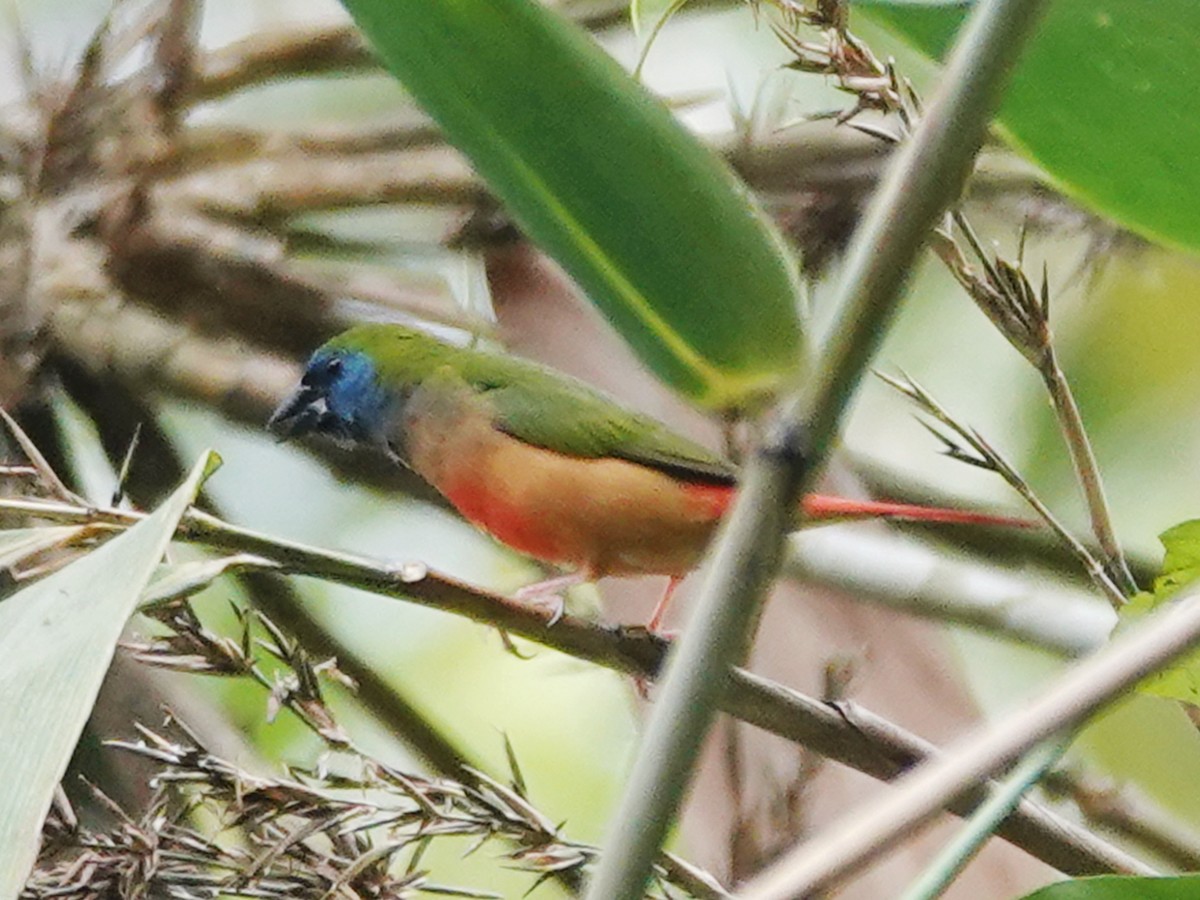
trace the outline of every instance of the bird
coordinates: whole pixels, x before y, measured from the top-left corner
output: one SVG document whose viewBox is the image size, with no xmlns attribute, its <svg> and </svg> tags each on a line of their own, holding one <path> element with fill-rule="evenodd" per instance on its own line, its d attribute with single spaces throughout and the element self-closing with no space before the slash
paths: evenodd
<svg viewBox="0 0 1200 900">
<path fill-rule="evenodd" d="M 710 540 L 737 493 L 737 465 L 652 418 L 629 409 L 596 388 L 553 369 L 514 356 L 451 344 L 417 328 L 387 322 L 355 325 L 319 347 L 309 359 L 297 388 L 276 408 L 266 427 L 284 440 L 316 432 L 342 444 L 372 448 L 407 467 L 435 488 L 463 518 L 517 552 L 566 571 L 565 575 L 540 581 L 517 592 L 520 599 L 555 602 L 553 622 L 562 614 L 561 592 L 571 584 L 613 576 L 668 576 L 668 588 L 647 624 L 648 630 L 657 632 L 677 584 L 699 565 Z M 853 519 L 878 518 L 974 525 L 1025 525 L 1025 521 L 960 510 L 809 494 L 800 500 L 797 524 L 810 525 Z"/>
</svg>

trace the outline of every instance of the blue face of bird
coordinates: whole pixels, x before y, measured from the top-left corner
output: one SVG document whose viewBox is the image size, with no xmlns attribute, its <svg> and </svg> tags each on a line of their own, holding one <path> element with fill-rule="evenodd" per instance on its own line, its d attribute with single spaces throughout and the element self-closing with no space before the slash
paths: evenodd
<svg viewBox="0 0 1200 900">
<path fill-rule="evenodd" d="M 385 440 L 393 399 L 379 383 L 372 360 L 365 354 L 342 350 L 320 350 L 310 359 L 298 388 L 275 410 L 266 427 L 284 439 L 315 432 L 349 443 L 379 443 Z"/>
</svg>

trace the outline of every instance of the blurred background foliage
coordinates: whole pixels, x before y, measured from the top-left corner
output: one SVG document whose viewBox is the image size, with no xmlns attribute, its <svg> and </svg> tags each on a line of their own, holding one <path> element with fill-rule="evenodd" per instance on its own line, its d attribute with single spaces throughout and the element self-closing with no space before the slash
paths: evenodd
<svg viewBox="0 0 1200 900">
<path fill-rule="evenodd" d="M 417 150 L 413 163 L 430 165 L 428 180 L 378 203 L 367 198 L 331 213 L 298 202 L 286 220 L 286 240 L 265 249 L 359 281 L 321 292 L 321 315 L 278 307 L 269 323 L 183 297 L 175 308 L 157 302 L 158 313 L 203 336 L 195 366 L 166 374 L 112 361 L 124 327 L 62 313 L 52 329 L 47 368 L 6 391 L 28 429 L 92 499 L 106 500 L 114 484 L 113 463 L 140 419 L 153 422 L 180 460 L 216 446 L 227 464 L 206 490 L 227 519 L 262 531 L 397 562 L 419 560 L 468 582 L 510 592 L 538 572 L 455 518 L 419 488 L 363 459 L 315 458 L 307 449 L 275 444 L 257 425 L 318 336 L 354 319 L 411 316 L 490 329 L 494 316 L 488 242 L 520 240 L 457 166 Z M 1154 245 L 1064 200 L 1026 166 L 996 147 L 989 148 L 970 209 L 990 242 L 1014 256 L 1023 222 L 1029 229 L 1025 268 L 1049 273 L 1060 353 L 1096 447 L 1122 541 L 1149 569 L 1158 561 L 1157 533 L 1200 512 L 1197 334 L 1200 263 L 1183 252 Z M 470 759 L 491 773 L 507 772 L 503 734 L 519 757 L 535 804 L 579 840 L 598 841 L 636 740 L 639 706 L 631 685 L 612 673 L 519 641 L 520 659 L 492 631 L 458 618 L 305 579 L 293 585 L 317 627 L 350 648 Z M 789 54 L 761 17 L 736 4 L 698 3 L 664 27 L 647 56 L 641 76 L 691 127 L 722 148 L 805 141 L 807 127 L 832 149 L 813 159 L 812 181 L 750 154 L 739 167 L 805 249 L 815 331 L 831 318 L 824 298 L 837 271 L 837 251 L 882 154 L 869 142 L 840 149 L 829 128 L 802 124 L 848 103 L 823 77 L 784 70 Z M 1003 449 L 1046 499 L 1082 532 L 1087 521 L 1059 435 L 1035 375 L 971 304 L 939 263 L 928 259 L 913 277 L 906 308 L 879 359 L 881 369 L 904 370 Z M 138 782 L 94 744 L 168 702 L 230 758 L 310 765 L 321 746 L 286 713 L 267 723 L 264 692 L 253 684 L 122 668 L 113 678 L 76 765 L 120 800 L 137 802 Z M 420 121 L 394 80 L 356 64 L 332 77 L 283 79 L 194 107 L 188 123 L 203 127 L 294 133 Z M 1200 826 L 1200 754 L 1195 730 L 1171 703 L 1142 697 L 1124 703 L 1087 730 L 1076 753 L 1098 772 L 1139 786 L 1164 806 Z M 864 388 L 844 441 L 847 464 L 871 484 L 980 504 L 1012 505 L 1005 488 L 991 475 L 947 460 L 895 393 L 873 381 Z M 961 679 L 986 715 L 1020 704 L 1063 663 L 1006 641 L 947 626 Z M 14 5 L 36 85 L 67 77 L 109 6 L 93 0 L 44 0 Z M 200 44 L 214 50 L 246 38 L 347 22 L 333 0 L 211 0 L 205 7 Z M 529 875 L 502 870 L 486 854 L 458 858 L 466 842 L 448 841 L 432 848 L 425 862 L 444 883 L 479 885 L 515 898 L 531 884 Z M 634 34 L 620 4 L 562 3 L 627 67 L 635 65 L 648 33 Z M 892 54 L 921 87 L 933 84 L 937 69 L 903 40 L 903 14 L 893 11 L 854 25 L 881 58 Z M 1141 183 L 1139 167 L 1190 205 L 1196 160 L 1114 154 L 1106 163 L 1124 183 Z M 405 767 L 427 763 L 343 692 L 332 703 L 363 745 Z M 134 498 L 150 504 L 174 477 L 150 435 L 135 463 Z M 243 590 L 220 583 L 197 606 L 217 630 L 235 629 L 228 601 L 244 602 Z M 1096 122 L 1097 137 L 1119 152 L 1136 123 Z M 20 102 L 24 76 L 13 39 L 6 103 Z M 587 588 L 572 600 L 599 613 L 601 597 Z M 271 364 L 237 369 L 249 354 L 262 352 Z M 627 585 L 602 586 L 608 605 Z M 129 701 L 143 690 L 150 710 Z M 907 686 L 919 703 L 922 683 Z M 665 402 L 649 393 L 651 411 Z"/>
</svg>

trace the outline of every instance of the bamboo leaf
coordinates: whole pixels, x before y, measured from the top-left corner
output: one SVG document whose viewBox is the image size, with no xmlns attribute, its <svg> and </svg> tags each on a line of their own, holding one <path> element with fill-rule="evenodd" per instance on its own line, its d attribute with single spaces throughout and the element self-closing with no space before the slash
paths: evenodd
<svg viewBox="0 0 1200 900">
<path fill-rule="evenodd" d="M 1200 576 L 1200 520 L 1190 520 L 1175 526 L 1159 535 L 1165 551 L 1161 574 L 1155 579 L 1152 592 L 1143 591 L 1134 596 L 1119 612 L 1117 631 L 1125 630 L 1171 600 L 1183 588 L 1195 582 Z M 1154 674 L 1139 684 L 1138 689 L 1145 693 L 1177 700 L 1200 706 L 1200 649 L 1183 657 L 1174 664 Z"/>
<path fill-rule="evenodd" d="M 1101 876 L 1077 879 L 1056 883 L 1026 896 L 1023 900 L 1190 900 L 1200 894 L 1200 875 L 1187 875 L 1176 877 Z"/>
<path fill-rule="evenodd" d="M 430 0 L 422 3 L 387 0 L 343 0 L 385 63 L 466 155 L 529 235 L 562 264 L 656 375 L 697 402 L 720 409 L 750 405 L 798 370 L 802 353 L 795 269 L 774 229 L 732 172 L 577 28 L 531 0 Z"/>
<path fill-rule="evenodd" d="M 1195 251 L 1200 250 L 1200 217 L 1196 217 L 1193 198 L 1200 192 L 1200 120 L 1192 112 L 1192 87 L 1198 72 L 1196 46 L 1200 39 L 1200 5 L 1190 0 L 1059 0 L 1052 4 L 1014 75 L 999 117 L 1004 133 L 1017 150 L 1038 163 L 1065 194 L 1151 240 Z M 970 6 L 966 4 L 921 4 L 891 0 L 871 0 L 859 9 L 934 59 L 943 55 Z"/>
<path fill-rule="evenodd" d="M 96 697 L 123 628 L 176 529 L 179 520 L 218 459 L 210 454 L 196 466 L 186 482 L 151 516 L 93 552 L 0 603 L 0 770 L 5 773 L 0 785 L 0 900 L 16 899 L 36 858 L 42 823 Z"/>
</svg>

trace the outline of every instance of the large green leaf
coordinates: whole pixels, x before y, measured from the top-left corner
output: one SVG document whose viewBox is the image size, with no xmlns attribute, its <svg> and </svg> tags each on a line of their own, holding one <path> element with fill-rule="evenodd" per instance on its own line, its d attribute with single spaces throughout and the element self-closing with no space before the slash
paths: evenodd
<svg viewBox="0 0 1200 900">
<path fill-rule="evenodd" d="M 153 515 L 96 550 L 0 603 L 0 773 L 0 900 L 16 899 L 36 858 L 42 823 L 92 707 L 124 626 L 164 552 L 179 522 L 216 458 L 211 455 L 197 465 L 188 479 Z"/>
<path fill-rule="evenodd" d="M 1190 520 L 1173 527 L 1160 535 L 1165 551 L 1162 573 L 1155 579 L 1152 592 L 1139 592 L 1119 612 L 1118 631 L 1127 628 L 1170 600 L 1183 588 L 1195 582 L 1200 576 L 1200 520 Z M 1200 706 L 1200 649 L 1191 652 L 1170 666 L 1145 679 L 1138 687 L 1143 692 Z"/>
<path fill-rule="evenodd" d="M 712 408 L 742 406 L 772 389 L 800 365 L 802 351 L 794 267 L 771 225 L 729 169 L 577 28 L 531 0 L 344 0 L 345 5 L 388 66 L 470 160 L 531 236 L 566 268 L 652 370 L 675 388 Z"/>
<path fill-rule="evenodd" d="M 1176 877 L 1101 876 L 1077 879 L 1056 883 L 1026 896 L 1023 900 L 1192 900 L 1200 895 L 1200 876 L 1187 875 Z"/>
<path fill-rule="evenodd" d="M 1133 231 L 1170 246 L 1200 251 L 1200 218 L 1195 211 L 1195 197 L 1200 195 L 1200 118 L 1193 113 L 1193 87 L 1200 72 L 1200 2 L 1184 0 L 1054 0 L 1016 72 L 999 114 L 1003 129 L 1015 147 L 1037 162 L 1063 192 Z M 868 0 L 863 12 L 932 57 L 942 57 L 966 12 L 968 5 L 925 5 Z"/>
</svg>

